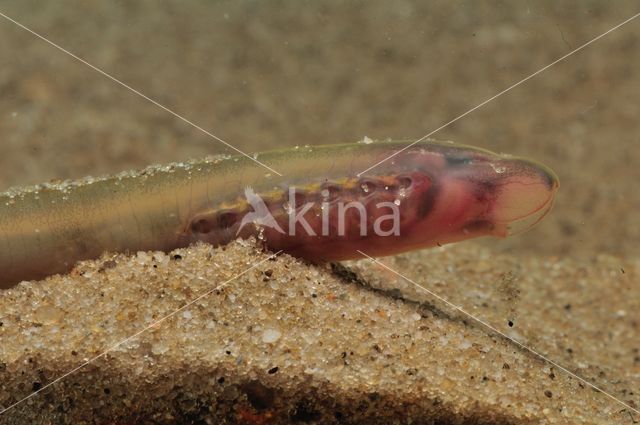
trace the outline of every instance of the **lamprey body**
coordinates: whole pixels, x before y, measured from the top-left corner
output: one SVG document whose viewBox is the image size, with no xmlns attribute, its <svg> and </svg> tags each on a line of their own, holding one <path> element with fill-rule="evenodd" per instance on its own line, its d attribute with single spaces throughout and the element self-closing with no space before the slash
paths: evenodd
<svg viewBox="0 0 640 425">
<path fill-rule="evenodd" d="M 78 260 L 98 258 L 103 252 L 167 251 L 201 241 L 221 246 L 239 237 L 257 236 L 271 250 L 281 250 L 314 261 L 358 259 L 358 249 L 370 255 L 383 256 L 488 235 L 501 237 L 530 228 L 550 210 L 559 181 L 549 168 L 531 161 L 446 142 L 425 141 L 416 144 L 360 176 L 359 172 L 407 146 L 408 142 L 384 142 L 304 147 L 258 154 L 259 160 L 280 172 L 281 176 L 266 173 L 264 168 L 242 156 L 214 157 L 199 161 L 153 167 L 110 177 L 53 183 L 12 190 L 0 195 L 0 288 L 9 287 L 22 280 L 40 279 L 52 274 L 68 272 Z"/>
</svg>

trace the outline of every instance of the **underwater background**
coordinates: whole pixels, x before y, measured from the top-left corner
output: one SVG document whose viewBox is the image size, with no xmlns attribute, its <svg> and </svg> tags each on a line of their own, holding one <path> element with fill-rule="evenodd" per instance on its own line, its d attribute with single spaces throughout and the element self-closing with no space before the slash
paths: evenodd
<svg viewBox="0 0 640 425">
<path fill-rule="evenodd" d="M 363 139 L 418 139 L 558 59 L 640 11 L 635 1 L 490 1 L 321 1 L 128 1 L 95 2 L 75 0 L 45 2 L 29 1 L 1 1 L 0 11 L 245 152 L 308 145 L 356 142 Z M 640 20 L 634 20 L 563 60 L 431 136 L 534 159 L 552 167 L 562 182 L 555 205 L 545 220 L 529 232 L 508 239 L 465 242 L 462 249 L 431 254 L 427 251 L 390 260 L 412 276 L 429 276 L 430 269 L 451 265 L 491 273 L 501 287 L 496 314 L 505 330 L 508 317 L 530 322 L 525 340 L 577 372 L 582 361 L 615 373 L 599 377 L 599 383 L 622 398 L 621 381 L 627 403 L 638 403 L 640 368 L 637 303 L 640 295 L 638 264 L 640 253 Z M 215 140 L 8 21 L 0 17 L 0 190 L 52 180 L 94 176 L 219 153 L 234 153 Z M 479 280 L 467 277 L 437 290 L 472 309 L 482 303 L 465 292 Z M 606 350 L 595 353 L 568 352 L 564 337 Z M 527 282 L 554 282 L 538 294 Z M 588 367 L 587 377 L 598 377 L 598 369 Z M 546 261 L 560 263 L 559 275 Z M 522 278 L 517 290 L 510 280 Z M 560 297 L 564 285 L 572 290 Z"/>
</svg>

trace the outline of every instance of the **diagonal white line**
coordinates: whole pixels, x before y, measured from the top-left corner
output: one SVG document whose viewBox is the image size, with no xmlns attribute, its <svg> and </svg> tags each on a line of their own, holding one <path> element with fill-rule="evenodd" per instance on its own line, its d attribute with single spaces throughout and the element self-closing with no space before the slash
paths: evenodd
<svg viewBox="0 0 640 425">
<path fill-rule="evenodd" d="M 152 328 L 157 326 L 162 322 L 180 312 L 214 292 L 221 289 L 227 285 L 232 281 L 252 270 L 269 260 L 275 257 L 283 251 L 281 250 L 274 253 L 224 282 L 218 286 L 212 289 L 192 300 L 183 306 L 175 310 L 154 322 L 132 335 L 114 344 L 104 351 L 50 382 L 34 392 L 7 407 L 0 411 L 1 415 L 20 404 L 60 381 L 98 359 L 104 356 L 118 347 L 137 337 Z"/>
<path fill-rule="evenodd" d="M 426 139 L 437 132 L 445 128 L 478 109 L 520 85 L 581 50 L 619 28 L 640 16 L 640 12 L 603 33 L 594 38 L 568 53 L 542 68 L 510 86 L 460 115 L 425 135 L 403 148 L 383 159 L 366 169 L 357 174 L 358 177 L 399 154 L 416 144 Z"/>
<path fill-rule="evenodd" d="M 512 338 L 491 325 L 468 312 L 414 281 L 360 250 L 355 250 L 360 254 L 410 283 L 454 309 L 460 312 L 466 316 L 479 323 L 493 332 L 512 342 L 521 348 L 533 354 L 544 361 L 563 371 L 573 377 L 592 388 L 604 394 L 616 402 L 636 413 L 640 415 L 640 410 L 633 407 L 588 381 L 565 368 L 542 354 Z"/>
<path fill-rule="evenodd" d="M 193 127 L 254 162 L 262 166 L 277 175 L 282 176 L 282 174 L 239 149 L 235 147 L 226 141 L 210 132 L 167 107 L 130 86 L 103 70 L 93 65 L 71 52 L 36 32 L 13 19 L 0 11 L 0 16 L 13 23 L 19 27 L 35 36 L 68 55 L 114 82 L 124 87 L 130 91 Z"/>
</svg>

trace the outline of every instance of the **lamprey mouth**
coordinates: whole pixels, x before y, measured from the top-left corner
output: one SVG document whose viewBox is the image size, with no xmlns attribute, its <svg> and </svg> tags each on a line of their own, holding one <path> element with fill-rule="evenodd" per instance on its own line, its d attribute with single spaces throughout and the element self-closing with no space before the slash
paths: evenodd
<svg viewBox="0 0 640 425">
<path fill-rule="evenodd" d="M 502 166 L 506 176 L 500 183 L 496 190 L 497 196 L 491 212 L 492 221 L 496 224 L 496 228 L 503 232 L 502 236 L 514 235 L 526 231 L 542 220 L 551 209 L 557 191 L 559 187 L 559 179 L 552 170 L 541 164 L 529 160 L 517 158 L 503 161 Z"/>
</svg>

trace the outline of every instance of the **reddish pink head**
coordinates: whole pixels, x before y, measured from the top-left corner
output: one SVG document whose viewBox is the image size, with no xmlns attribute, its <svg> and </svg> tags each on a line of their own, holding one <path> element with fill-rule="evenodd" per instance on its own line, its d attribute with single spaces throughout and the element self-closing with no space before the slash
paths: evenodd
<svg viewBox="0 0 640 425">
<path fill-rule="evenodd" d="M 550 210 L 559 185 L 558 179 L 550 169 L 543 165 L 525 159 L 499 155 L 479 149 L 458 146 L 449 148 L 445 146 L 435 152 L 414 152 L 416 161 L 428 164 L 419 171 L 430 177 L 432 185 L 424 196 L 431 207 L 421 220 L 417 221 L 404 243 L 426 246 L 449 243 L 486 235 L 503 237 L 527 230 L 540 221 Z"/>
</svg>

